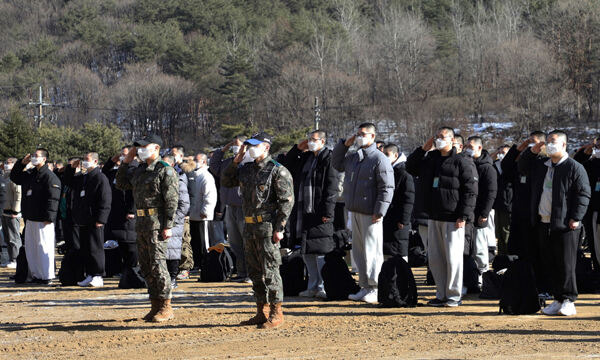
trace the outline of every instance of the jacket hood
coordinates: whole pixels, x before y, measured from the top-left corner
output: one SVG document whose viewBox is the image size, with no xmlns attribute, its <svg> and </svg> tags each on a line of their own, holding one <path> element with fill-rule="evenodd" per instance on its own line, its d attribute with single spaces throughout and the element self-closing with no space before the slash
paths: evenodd
<svg viewBox="0 0 600 360">
<path fill-rule="evenodd" d="M 196 169 L 196 165 L 195 161 L 189 161 L 181 164 L 180 167 L 183 171 L 184 173 L 188 173 L 193 171 Z"/>
</svg>

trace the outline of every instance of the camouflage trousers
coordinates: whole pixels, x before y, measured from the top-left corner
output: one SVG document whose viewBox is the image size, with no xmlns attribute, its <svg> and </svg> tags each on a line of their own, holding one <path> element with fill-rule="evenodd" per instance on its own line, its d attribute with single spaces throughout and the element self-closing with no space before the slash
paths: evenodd
<svg viewBox="0 0 600 360">
<path fill-rule="evenodd" d="M 170 276 L 168 271 L 166 262 L 167 250 L 167 245 L 168 241 L 163 241 L 158 230 L 147 232 L 137 232 L 137 241 L 138 255 L 141 273 L 146 281 L 149 295 L 151 299 L 171 299 L 171 287 Z"/>
<path fill-rule="evenodd" d="M 192 247 L 191 246 L 191 239 L 190 224 L 189 219 L 185 219 L 184 226 L 184 231 L 182 241 L 182 247 L 180 263 L 179 268 L 181 271 L 186 270 L 188 271 L 192 269 L 194 264 Z"/>
<path fill-rule="evenodd" d="M 244 231 L 244 237 L 246 241 L 245 252 L 248 274 L 253 283 L 253 289 L 255 298 L 257 303 L 277 303 L 283 301 L 283 285 L 279 270 L 281 263 L 280 245 L 272 242 L 272 223 L 261 223 L 259 224 L 245 224 Z"/>
</svg>

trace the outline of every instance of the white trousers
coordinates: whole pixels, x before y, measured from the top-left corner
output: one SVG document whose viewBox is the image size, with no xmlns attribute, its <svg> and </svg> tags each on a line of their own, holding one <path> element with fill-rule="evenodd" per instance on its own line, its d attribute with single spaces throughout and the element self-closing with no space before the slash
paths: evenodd
<svg viewBox="0 0 600 360">
<path fill-rule="evenodd" d="M 321 271 L 325 263 L 324 256 L 315 254 L 304 254 L 303 257 L 304 262 L 307 268 L 308 276 L 308 284 L 307 289 L 319 291 L 324 290 L 324 283 L 321 275 Z"/>
<path fill-rule="evenodd" d="M 28 262 L 28 266 L 31 277 L 42 280 L 50 280 L 55 278 L 55 228 L 53 223 L 46 225 L 42 222 L 39 222 L 27 220 L 25 228 L 25 245 L 26 257 Z"/>
<path fill-rule="evenodd" d="M 353 260 L 355 261 L 359 276 L 359 284 L 361 288 L 377 288 L 379 272 L 383 263 L 383 225 L 382 221 L 372 224 L 372 215 L 367 215 L 351 212 L 352 232 L 352 252 Z"/>
<path fill-rule="evenodd" d="M 496 246 L 495 228 L 493 223 L 494 213 L 492 209 L 488 217 L 488 222 L 486 228 L 475 228 L 475 260 L 477 264 L 478 269 L 481 274 L 489 270 L 489 251 L 488 247 L 492 246 Z"/>
<path fill-rule="evenodd" d="M 460 301 L 462 292 L 463 280 L 463 259 L 465 236 L 465 228 L 456 228 L 455 222 L 448 222 L 428 220 L 428 252 L 429 266 L 436 284 L 436 296 L 438 300 L 445 300 Z"/>
</svg>

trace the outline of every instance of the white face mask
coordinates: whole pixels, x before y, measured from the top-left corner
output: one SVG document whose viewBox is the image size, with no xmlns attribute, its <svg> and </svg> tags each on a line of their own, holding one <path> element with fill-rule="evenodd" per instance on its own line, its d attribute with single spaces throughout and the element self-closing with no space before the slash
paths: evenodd
<svg viewBox="0 0 600 360">
<path fill-rule="evenodd" d="M 246 151 L 242 160 L 240 164 L 241 165 L 245 164 L 246 163 L 252 162 L 253 160 L 250 155 L 249 151 Z"/>
<path fill-rule="evenodd" d="M 140 148 L 138 149 L 137 150 L 137 155 L 139 156 L 142 161 L 146 161 L 150 156 L 150 150 L 146 148 Z"/>
<path fill-rule="evenodd" d="M 356 138 L 356 145 L 359 147 L 363 147 L 367 145 L 368 144 L 368 140 L 367 140 L 366 136 L 360 136 Z"/>
<path fill-rule="evenodd" d="M 439 150 L 444 149 L 447 147 L 448 143 L 446 140 L 438 138 L 436 138 L 435 143 L 435 148 Z"/>
<path fill-rule="evenodd" d="M 505 155 L 504 153 L 500 153 L 497 155 L 497 159 L 500 161 L 502 161 L 504 159 Z"/>
<path fill-rule="evenodd" d="M 183 159 L 183 156 L 178 155 L 174 157 L 175 164 L 179 164 L 182 163 Z"/>
<path fill-rule="evenodd" d="M 233 153 L 233 154 L 237 154 L 239 152 L 240 148 L 240 146 L 235 145 L 231 147 L 231 149 Z"/>
<path fill-rule="evenodd" d="M 34 166 L 40 165 L 43 161 L 43 157 L 32 157 L 31 160 L 31 164 Z"/>
<path fill-rule="evenodd" d="M 252 146 L 248 151 L 251 158 L 255 160 L 263 154 L 263 150 L 258 146 Z"/>
<path fill-rule="evenodd" d="M 465 149 L 465 154 L 470 157 L 474 157 L 475 153 L 476 152 L 472 149 L 470 148 L 466 148 L 468 149 Z"/>
<path fill-rule="evenodd" d="M 126 156 L 122 155 L 119 157 L 119 161 L 122 161 L 120 162 L 124 161 L 125 157 Z"/>
<path fill-rule="evenodd" d="M 90 161 L 83 161 L 82 164 L 82 168 L 87 170 L 88 169 L 89 169 L 94 166 L 94 162 Z"/>
<path fill-rule="evenodd" d="M 15 164 L 11 164 L 5 163 L 4 165 L 4 169 L 8 171 L 12 170 L 12 169 L 14 165 Z"/>
<path fill-rule="evenodd" d="M 595 158 L 600 158 L 600 149 L 594 148 L 593 149 L 592 156 Z"/>
<path fill-rule="evenodd" d="M 546 153 L 550 156 L 554 155 L 558 153 L 562 150 L 562 143 L 550 143 L 546 144 Z"/>
<path fill-rule="evenodd" d="M 317 142 L 313 141 L 309 141 L 307 145 L 308 145 L 308 150 L 312 152 L 318 151 L 320 148 L 320 144 Z"/>
<path fill-rule="evenodd" d="M 532 143 L 528 144 L 528 147 L 530 148 L 536 145 L 536 143 Z"/>
</svg>

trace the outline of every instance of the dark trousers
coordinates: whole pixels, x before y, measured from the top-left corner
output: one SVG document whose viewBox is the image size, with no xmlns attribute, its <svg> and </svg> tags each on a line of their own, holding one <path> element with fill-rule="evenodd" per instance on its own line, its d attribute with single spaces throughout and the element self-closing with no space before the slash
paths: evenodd
<svg viewBox="0 0 600 360">
<path fill-rule="evenodd" d="M 72 225 L 72 236 L 75 247 L 80 249 L 86 275 L 91 276 L 103 276 L 105 271 L 104 235 L 104 227 L 99 228 L 94 225 Z"/>
<path fill-rule="evenodd" d="M 534 267 L 536 274 L 536 281 L 546 287 L 542 291 L 539 286 L 537 291 L 544 292 L 551 292 L 555 300 L 562 301 L 566 300 L 575 301 L 578 294 L 576 282 L 576 270 L 577 252 L 581 229 L 562 231 L 552 231 L 549 224 L 545 224 L 539 223 L 536 227 L 535 248 L 537 255 L 533 257 L 535 260 Z M 543 279 L 537 279 L 541 275 Z"/>
<path fill-rule="evenodd" d="M 501 210 L 495 210 L 495 234 L 498 241 L 498 254 L 505 255 L 509 254 L 508 248 L 508 244 L 509 240 L 511 219 L 511 213 Z"/>
<path fill-rule="evenodd" d="M 123 242 L 119 242 L 119 251 L 121 256 L 122 262 L 125 267 L 132 268 L 136 267 L 138 264 L 138 259 L 137 244 L 135 243 Z"/>
<path fill-rule="evenodd" d="M 533 262 L 531 252 L 533 241 L 532 239 L 536 237 L 535 234 L 532 234 L 533 229 L 531 227 L 529 219 L 519 218 L 515 216 L 511 217 L 510 228 L 507 247 L 509 255 L 516 255 L 520 258 L 524 259 L 526 258 Z"/>
<path fill-rule="evenodd" d="M 597 259 L 595 249 L 594 228 L 598 226 L 597 222 L 593 222 L 593 216 L 594 212 L 589 210 L 583 220 L 583 225 L 585 229 L 585 236 L 589 250 L 591 254 L 591 258 L 593 263 L 593 268 L 598 271 L 600 268 L 600 262 L 599 264 L 600 259 Z"/>
<path fill-rule="evenodd" d="M 334 210 L 334 220 L 333 218 L 334 231 L 337 231 L 346 229 L 347 221 L 347 213 L 345 207 L 345 203 L 341 202 L 336 202 Z"/>
<path fill-rule="evenodd" d="M 190 221 L 191 245 L 193 254 L 193 258 L 194 268 L 197 269 L 201 268 L 202 261 L 207 252 L 206 247 L 208 240 L 208 221 Z"/>
<path fill-rule="evenodd" d="M 180 260 L 167 260 L 167 267 L 170 277 L 171 281 L 175 280 L 179 272 L 179 268 Z"/>
<path fill-rule="evenodd" d="M 9 257 L 9 261 L 16 261 L 22 243 L 20 231 L 20 222 L 19 218 L 13 218 L 9 215 L 2 215 L 2 231 L 4 236 L 4 240 L 7 245 L 7 249 Z"/>
</svg>

